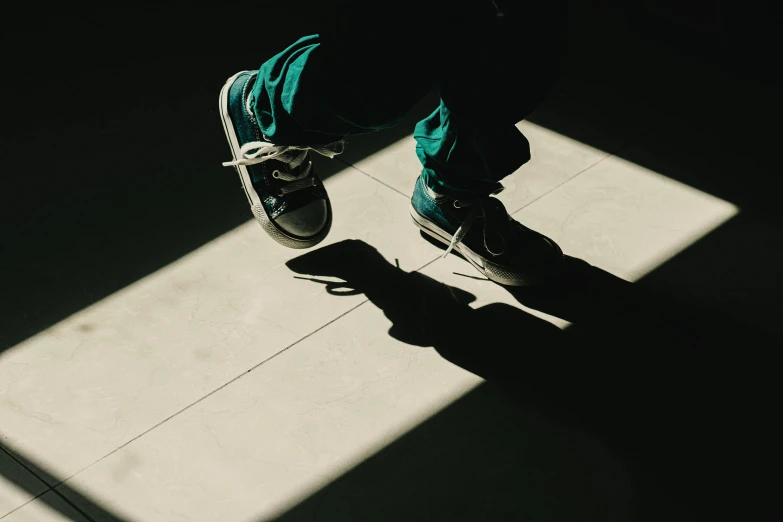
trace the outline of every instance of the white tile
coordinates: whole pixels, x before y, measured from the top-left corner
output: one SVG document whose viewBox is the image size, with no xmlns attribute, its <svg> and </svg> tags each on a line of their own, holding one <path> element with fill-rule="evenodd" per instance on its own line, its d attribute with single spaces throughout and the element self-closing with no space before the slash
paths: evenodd
<svg viewBox="0 0 783 522">
<path fill-rule="evenodd" d="M 48 489 L 47 485 L 12 458 L 0 448 L 0 518 L 21 506 L 43 492 Z"/>
<path fill-rule="evenodd" d="M 421 164 L 416 155 L 415 150 L 416 142 L 411 134 L 387 147 L 382 154 L 373 155 L 354 161 L 349 154 L 351 145 L 349 140 L 346 147 L 346 155 L 342 158 L 363 172 L 383 182 L 406 196 L 410 196 L 415 182 L 422 169 Z"/>
<path fill-rule="evenodd" d="M 516 125 L 530 141 L 532 160 L 501 182 L 507 189 L 499 196 L 509 211 L 513 212 L 521 208 L 607 156 L 608 153 L 594 148 L 527 121 L 523 121 Z M 415 141 L 412 134 L 388 147 L 383 154 L 373 155 L 353 163 L 358 169 L 409 196 L 412 192 L 415 181 L 421 170 L 421 165 L 415 153 Z"/>
<path fill-rule="evenodd" d="M 619 277 L 633 281 L 643 276 L 719 226 L 738 212 L 737 206 L 625 160 L 612 156 L 513 215 L 518 221 L 547 235 L 559 243 L 566 254 L 580 258 Z"/>
<path fill-rule="evenodd" d="M 245 371 L 358 304 L 363 297 L 333 297 L 323 292 L 322 286 L 296 279 L 284 262 L 303 253 L 279 246 L 266 236 L 256 222 L 249 222 L 151 275 L 0 354 L 0 435 L 54 476 L 66 478 Z M 336 212 L 330 243 L 348 237 L 363 239 L 379 248 L 390 261 L 398 258 L 402 268 L 412 270 L 432 259 L 432 253 L 408 218 L 406 199 L 355 170 L 349 169 L 326 180 Z"/>
<path fill-rule="evenodd" d="M 390 323 L 379 310 L 368 303 L 190 409 L 83 472 L 66 483 L 135 520 L 208 520 L 260 520 L 294 503 L 334 479 L 479 383 L 480 379 L 446 362 L 434 350 L 402 344 L 386 335 Z"/>
<path fill-rule="evenodd" d="M 435 350 L 402 343 L 386 334 L 392 324 L 375 305 L 366 304 L 212 396 L 68 481 L 68 485 L 135 520 L 156 521 L 266 520 L 301 504 L 290 520 L 422 520 L 421 513 L 460 509 L 460 501 L 474 507 L 476 497 L 486 493 L 491 503 L 494 488 L 510 478 L 522 487 L 529 500 L 519 509 L 532 515 L 563 510 L 622 510 L 626 494 L 618 467 L 599 444 L 517 411 L 502 394 L 486 388 L 477 377 L 444 360 Z M 462 501 L 452 498 L 466 481 L 489 488 L 478 493 L 466 489 Z M 513 498 L 502 497 L 515 504 L 521 491 L 510 487 Z M 300 504 L 318 490 L 321 499 Z M 367 501 L 362 490 L 372 494 Z M 367 511 L 376 516 L 360 516 Z"/>
<path fill-rule="evenodd" d="M 734 205 L 614 156 L 603 161 L 514 215 L 515 219 L 553 238 L 569 254 L 627 280 L 637 280 L 732 217 L 738 211 Z M 503 303 L 520 309 L 562 328 L 569 326 L 569 322 L 521 304 L 506 289 L 485 279 L 468 263 L 453 254 L 424 268 L 422 273 L 470 293 L 475 299 L 469 305 L 475 309 L 494 303 Z M 434 253 L 443 251 L 432 246 Z"/>
<path fill-rule="evenodd" d="M 25 505 L 12 513 L 2 520 L 5 522 L 89 522 L 87 518 L 83 517 L 78 511 L 53 492 L 50 491 L 33 501 Z M 115 519 L 113 522 L 120 522 Z"/>
</svg>

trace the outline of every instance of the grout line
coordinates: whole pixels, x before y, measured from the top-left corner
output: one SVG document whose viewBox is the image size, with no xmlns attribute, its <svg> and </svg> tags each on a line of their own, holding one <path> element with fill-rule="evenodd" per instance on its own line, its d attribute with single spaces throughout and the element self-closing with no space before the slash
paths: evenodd
<svg viewBox="0 0 783 522">
<path fill-rule="evenodd" d="M 583 169 L 554 187 L 535 198 L 521 207 L 509 213 L 509 215 L 513 215 L 517 213 L 548 195 L 564 185 L 570 182 L 589 170 L 598 165 L 609 158 L 614 157 L 614 154 L 609 154 Z"/>
<path fill-rule="evenodd" d="M 4 515 L 0 516 L 0 520 L 3 519 L 22 508 L 41 498 L 50 492 L 57 496 L 77 512 L 89 522 L 96 522 L 96 520 L 90 516 L 81 508 L 56 489 L 62 482 L 52 486 L 37 473 L 35 469 L 32 469 L 0 444 L 0 452 L 4 453 L 11 459 L 31 474 L 43 484 L 47 489 L 29 499 L 22 504 L 16 507 Z M 52 510 L 63 512 L 44 501 Z M 15 487 L 22 489 L 19 485 Z"/>
<path fill-rule="evenodd" d="M 45 490 L 29 499 L 22 504 L 0 517 L 1 520 L 21 508 L 36 500 L 47 493 L 53 490 L 53 486 L 51 486 L 33 470 L 28 467 L 0 444 L 0 452 L 4 453 L 9 458 L 31 474 L 45 486 Z M 24 491 L 24 487 L 16 486 L 19 489 Z"/>
<path fill-rule="evenodd" d="M 370 301 L 369 298 L 365 300 L 292 343 L 278 352 L 272 355 L 231 379 L 210 392 L 160 421 L 151 427 L 145 430 L 111 451 L 52 486 L 38 497 L 49 491 L 53 491 L 73 506 L 73 504 L 55 489 L 82 472 L 98 463 L 177 416 L 208 398 L 248 374 L 327 327 L 336 322 Z M 412 272 L 417 272 L 427 267 L 440 258 L 436 257 Z M 33 473 L 36 477 L 48 486 L 37 474 Z M 93 520 L 87 517 L 92 522 Z"/>
<path fill-rule="evenodd" d="M 234 382 L 285 352 L 364 305 L 371 300 L 367 299 L 297 340 L 291 344 L 216 388 L 195 401 L 183 407 L 179 410 L 145 430 L 111 451 L 51 486 L 33 471 L 17 461 L 21 465 L 30 472 L 45 485 L 48 489 L 19 507 L 15 508 L 12 512 L 28 504 L 51 490 L 91 522 L 96 522 L 70 501 L 56 489 L 67 481 L 110 456 L 160 426 L 208 398 Z M 339 158 L 335 158 L 340 162 L 355 169 L 364 175 L 374 180 L 407 199 L 411 197 L 393 187 L 358 168 L 352 164 Z M 431 260 L 413 271 L 418 272 L 426 268 L 438 260 L 442 256 L 436 256 Z"/>
<path fill-rule="evenodd" d="M 185 406 L 176 412 L 137 435 L 123 444 L 67 477 L 52 486 L 35 471 L 29 468 L 7 451 L 0 444 L 0 450 L 23 468 L 30 473 L 44 485 L 46 489 L 12 510 L 0 517 L 2 519 L 51 492 L 55 494 L 90 522 L 97 522 L 80 508 L 65 495 L 56 489 L 77 475 L 98 463 L 182 413 L 196 405 L 268 362 L 330 325 L 336 322 L 371 300 L 367 299 L 358 304 L 282 349 L 216 388 L 190 404 Z M 411 272 L 419 272 L 438 260 L 441 256 L 438 256 Z"/>
<path fill-rule="evenodd" d="M 26 470 L 41 482 L 42 482 L 47 489 L 29 499 L 23 503 L 0 517 L 0 521 L 17 511 L 41 498 L 48 493 L 52 493 L 57 496 L 77 512 L 89 522 L 97 522 L 83 510 L 73 502 L 56 489 L 56 486 L 49 486 L 37 473 L 26 466 L 12 455 L 11 455 L 0 446 L 0 451 L 2 451 Z M 50 509 L 57 510 L 55 509 L 50 506 Z"/>
<path fill-rule="evenodd" d="M 4 515 L 0 516 L 0 520 L 4 519 L 14 513 L 31 503 L 38 499 L 46 493 L 53 490 L 51 488 L 46 491 L 32 498 L 20 505 L 10 511 Z"/>
<path fill-rule="evenodd" d="M 356 170 L 373 180 L 379 183 L 404 197 L 409 200 L 411 196 L 402 192 L 370 174 L 366 172 L 352 164 L 340 158 L 335 158 L 335 159 Z M 439 255 L 430 261 L 426 263 L 420 267 L 411 272 L 418 272 L 424 269 L 442 257 Z"/>
<path fill-rule="evenodd" d="M 208 398 L 234 382 L 285 352 L 369 302 L 369 298 L 360 303 L 314 330 L 233 378 L 149 428 L 145 430 L 111 451 L 57 483 L 51 486 L 36 473 L 9 454 L 0 445 L 0 449 L 26 470 L 35 476 L 47 489 L 11 511 L 0 518 L 4 518 L 11 513 L 32 502 L 49 492 L 53 492 L 90 521 L 95 522 L 91 518 L 56 489 L 58 487 L 85 470 L 100 462 L 153 430 Z M 511 213 L 512 215 L 518 212 L 549 194 L 615 154 L 608 155 L 580 171 L 573 176 Z M 355 169 L 364 175 L 374 180 L 407 199 L 409 196 L 341 158 L 335 158 L 340 162 Z M 411 272 L 419 272 L 437 261 L 442 256 L 438 256 Z M 625 149 L 630 144 L 626 143 L 617 150 Z"/>
<path fill-rule="evenodd" d="M 616 157 L 620 152 L 628 147 L 634 140 L 629 138 L 629 141 L 620 145 L 614 153 L 609 153 L 605 156 L 594 163 L 584 168 L 575 174 L 554 187 L 545 192 L 521 207 L 508 213 L 513 215 L 546 196 L 557 189 L 575 179 L 579 176 L 606 160 L 612 157 Z M 347 166 L 353 168 L 368 177 L 399 194 L 406 198 L 410 198 L 410 196 L 402 192 L 381 180 L 357 167 L 355 165 L 340 158 L 334 158 Z"/>
<path fill-rule="evenodd" d="M 0 517 L 2 519 L 35 501 L 51 491 L 90 522 L 96 522 L 92 518 L 62 493 L 57 488 L 80 473 L 100 462 L 165 423 L 188 410 L 275 358 L 366 304 L 370 299 L 365 300 L 331 320 L 238 375 L 191 403 L 152 426 L 101 457 L 62 480 L 51 486 L 33 470 L 30 469 L 8 452 L 0 444 L 0 450 L 41 482 L 47 489 Z M 609 158 L 614 156 L 630 144 L 630 142 L 619 147 L 616 153 L 607 155 L 518 209 L 513 211 L 512 215 L 520 211 Z M 347 166 L 355 169 L 364 175 L 372 179 L 407 199 L 409 196 L 352 164 L 340 158 L 335 158 Z M 438 256 L 411 272 L 419 272 L 439 260 L 442 256 Z"/>
<path fill-rule="evenodd" d="M 51 491 L 85 518 L 88 522 L 97 522 L 73 502 L 55 488 L 52 488 Z"/>
<path fill-rule="evenodd" d="M 629 138 L 615 149 L 612 153 L 607 152 L 607 155 L 594 163 L 586 167 L 577 173 L 561 183 L 537 197 L 533 200 L 519 208 L 508 214 L 513 215 L 548 195 L 557 189 L 575 179 L 579 176 L 608 159 L 614 157 L 621 158 L 620 154 L 632 144 L 636 141 L 639 136 L 643 131 L 640 130 L 639 132 Z"/>
<path fill-rule="evenodd" d="M 352 168 L 358 171 L 373 180 L 377 182 L 408 199 L 410 199 L 411 196 L 402 192 L 381 180 L 357 167 L 353 164 L 338 157 L 334 158 L 347 166 Z M 442 256 L 436 256 L 435 258 L 416 269 L 411 272 L 419 272 L 433 263 L 438 260 Z M 396 259 L 398 266 L 399 269 L 399 263 Z"/>
<path fill-rule="evenodd" d="M 200 398 L 189 404 L 135 436 L 118 447 L 62 480 L 53 486 L 52 490 L 89 468 L 105 459 L 168 421 L 203 401 L 234 382 L 303 341 L 370 301 L 367 299 L 319 327 L 272 355 L 236 376 Z"/>
<path fill-rule="evenodd" d="M 354 165 L 340 158 L 335 158 L 339 161 L 350 167 L 351 167 L 368 177 L 374 180 L 397 193 L 408 199 L 410 198 L 410 196 L 389 185 L 383 181 L 360 169 Z"/>
</svg>

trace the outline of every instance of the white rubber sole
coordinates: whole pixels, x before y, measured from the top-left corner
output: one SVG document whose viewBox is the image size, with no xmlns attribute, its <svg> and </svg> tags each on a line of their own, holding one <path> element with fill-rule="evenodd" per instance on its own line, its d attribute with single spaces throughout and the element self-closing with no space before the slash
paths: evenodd
<svg viewBox="0 0 783 522">
<path fill-rule="evenodd" d="M 277 242 L 289 248 L 302 249 L 314 246 L 322 241 L 328 233 L 331 227 L 332 216 L 330 203 L 327 199 L 328 211 L 327 221 L 321 232 L 311 237 L 303 238 L 292 235 L 283 230 L 275 224 L 273 220 L 268 216 L 259 196 L 253 186 L 250 174 L 246 166 L 241 165 L 235 167 L 254 216 L 267 234 Z M 249 71 L 240 71 L 228 79 L 220 91 L 219 102 L 219 108 L 224 131 L 234 160 L 238 159 L 241 154 L 241 145 L 235 131 L 228 107 L 230 89 L 238 77 Z"/>
</svg>

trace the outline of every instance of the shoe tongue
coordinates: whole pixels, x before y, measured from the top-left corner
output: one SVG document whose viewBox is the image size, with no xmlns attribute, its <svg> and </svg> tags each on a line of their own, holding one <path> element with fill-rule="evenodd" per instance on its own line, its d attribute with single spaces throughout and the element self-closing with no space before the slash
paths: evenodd
<svg viewBox="0 0 783 522">
<path fill-rule="evenodd" d="M 519 223 L 514 222 L 514 231 L 515 242 L 519 247 L 519 251 L 526 261 L 534 264 L 545 263 L 552 260 L 554 251 L 552 245 L 544 236 L 525 227 Z"/>
<path fill-rule="evenodd" d="M 497 256 L 503 254 L 507 249 L 509 244 L 513 242 L 514 236 L 514 232 L 511 226 L 511 221 L 502 203 L 498 200 L 494 198 L 489 198 L 482 202 L 484 218 L 484 244 L 486 249 L 492 254 Z"/>
</svg>

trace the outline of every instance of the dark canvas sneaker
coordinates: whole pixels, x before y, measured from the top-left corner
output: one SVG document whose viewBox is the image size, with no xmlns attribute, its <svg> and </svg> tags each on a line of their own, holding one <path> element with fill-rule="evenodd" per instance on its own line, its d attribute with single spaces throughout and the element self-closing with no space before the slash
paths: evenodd
<svg viewBox="0 0 783 522">
<path fill-rule="evenodd" d="M 557 275 L 563 263 L 563 252 L 555 242 L 539 233 L 525 227 L 510 217 L 502 203 L 496 198 L 489 196 L 480 196 L 459 200 L 438 194 L 427 187 L 419 176 L 412 196 L 410 212 L 415 224 L 424 232 L 448 247 L 443 257 L 453 250 L 459 253 L 481 273 L 489 279 L 503 285 L 519 287 L 537 285 L 547 282 Z"/>
<path fill-rule="evenodd" d="M 323 240 L 329 232 L 332 221 L 332 211 L 327 193 L 309 158 L 310 150 L 332 158 L 341 151 L 342 143 L 322 146 L 290 146 L 276 145 L 268 141 L 261 132 L 249 102 L 249 97 L 258 72 L 244 71 L 229 78 L 220 93 L 220 112 L 227 139 L 231 148 L 234 161 L 224 162 L 223 166 L 233 166 L 237 171 L 254 215 L 265 231 L 280 244 L 292 248 L 309 248 Z"/>
</svg>

